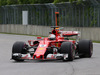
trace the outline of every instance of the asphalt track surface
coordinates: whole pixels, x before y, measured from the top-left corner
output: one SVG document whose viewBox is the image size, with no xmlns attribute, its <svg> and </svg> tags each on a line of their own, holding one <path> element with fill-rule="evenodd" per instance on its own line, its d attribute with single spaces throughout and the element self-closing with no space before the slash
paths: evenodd
<svg viewBox="0 0 100 75">
<path fill-rule="evenodd" d="M 10 60 L 11 56 L 12 48 L 13 43 L 17 41 L 23 41 L 27 42 L 27 40 L 31 40 L 36 39 L 35 37 L 31 36 L 15 35 L 4 34 L 0 34 L 0 75 L 100 75 L 100 44 L 94 43 L 94 52 L 92 58 L 83 58 L 81 59 L 77 57 L 74 61 L 71 62 L 67 61 L 65 62 L 57 60 L 47 60 L 43 61 L 33 60 L 28 60 L 24 62 L 16 62 L 12 60 Z"/>
</svg>

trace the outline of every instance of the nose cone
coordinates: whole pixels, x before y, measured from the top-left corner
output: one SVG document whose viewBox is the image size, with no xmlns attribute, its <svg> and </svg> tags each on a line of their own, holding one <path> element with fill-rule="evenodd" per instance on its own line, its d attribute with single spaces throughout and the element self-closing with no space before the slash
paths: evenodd
<svg viewBox="0 0 100 75">
<path fill-rule="evenodd" d="M 39 59 L 40 57 L 40 55 L 36 55 L 36 58 Z"/>
</svg>

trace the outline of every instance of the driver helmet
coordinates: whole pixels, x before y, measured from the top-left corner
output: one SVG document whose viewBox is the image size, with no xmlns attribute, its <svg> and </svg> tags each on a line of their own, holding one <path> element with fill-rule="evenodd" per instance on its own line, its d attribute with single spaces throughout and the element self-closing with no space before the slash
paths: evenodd
<svg viewBox="0 0 100 75">
<path fill-rule="evenodd" d="M 53 40 L 57 37 L 53 34 L 50 34 L 48 38 L 51 40 Z"/>
</svg>

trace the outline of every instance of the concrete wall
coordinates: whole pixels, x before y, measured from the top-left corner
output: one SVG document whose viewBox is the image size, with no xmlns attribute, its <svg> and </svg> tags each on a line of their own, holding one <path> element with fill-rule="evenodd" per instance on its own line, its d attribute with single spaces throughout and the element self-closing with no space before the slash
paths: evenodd
<svg viewBox="0 0 100 75">
<path fill-rule="evenodd" d="M 49 35 L 49 31 L 51 31 L 51 28 L 48 26 L 43 26 L 29 25 L 0 25 L 0 32 L 14 33 L 23 34 L 37 35 L 48 36 Z M 68 30 L 75 31 L 80 31 L 81 33 L 81 39 L 92 39 L 90 40 L 100 41 L 100 28 L 96 28 L 92 27 L 94 28 L 90 27 L 83 27 L 85 28 L 81 27 L 64 27 L 64 30 L 70 31 Z"/>
</svg>

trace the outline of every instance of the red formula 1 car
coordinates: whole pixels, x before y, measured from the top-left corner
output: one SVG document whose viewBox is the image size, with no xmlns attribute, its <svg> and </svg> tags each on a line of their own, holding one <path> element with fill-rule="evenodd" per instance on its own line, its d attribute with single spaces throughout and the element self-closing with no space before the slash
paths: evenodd
<svg viewBox="0 0 100 75">
<path fill-rule="evenodd" d="M 66 61 L 64 60 L 74 61 L 72 60 L 76 57 L 74 56 L 79 56 L 81 58 L 85 57 L 89 57 L 90 58 L 92 56 L 93 52 L 93 45 L 91 40 L 80 40 L 80 41 L 78 40 L 79 38 L 80 33 L 77 31 L 61 31 L 59 27 L 57 26 L 51 26 L 53 27 L 50 27 L 54 29 L 51 31 L 49 36 L 43 39 L 41 37 L 37 37 L 37 40 L 29 40 L 28 42 L 30 46 L 29 46 L 24 42 L 15 42 L 12 48 L 12 59 L 16 61 L 23 61 L 27 59 L 33 59 L 33 60 L 35 59 L 40 60 L 53 59 L 57 59 L 61 60 L 59 59 Z M 75 36 L 77 37 L 76 40 L 69 40 L 69 37 L 73 37 L 71 36 Z"/>
</svg>

